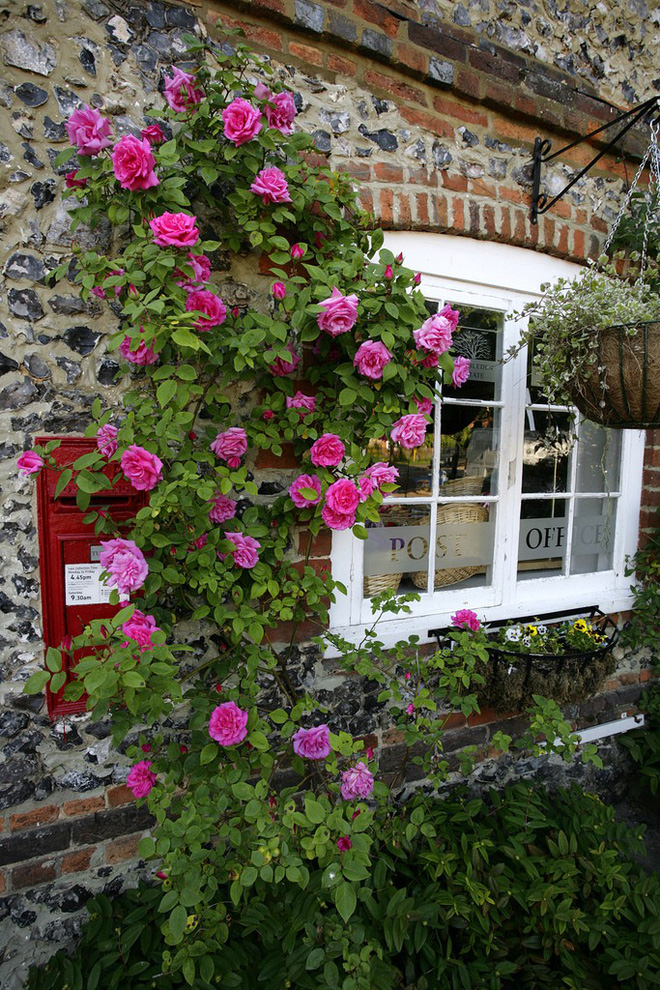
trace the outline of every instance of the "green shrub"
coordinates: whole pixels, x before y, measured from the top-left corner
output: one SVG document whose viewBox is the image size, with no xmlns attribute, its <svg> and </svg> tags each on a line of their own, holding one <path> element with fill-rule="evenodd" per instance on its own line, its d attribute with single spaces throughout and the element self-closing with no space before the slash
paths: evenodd
<svg viewBox="0 0 660 990">
<path fill-rule="evenodd" d="M 441 801 L 419 795 L 379 823 L 380 850 L 371 876 L 360 885 L 356 909 L 345 923 L 327 890 L 328 878 L 312 868 L 306 890 L 285 881 L 276 885 L 256 882 L 247 900 L 234 909 L 227 888 L 218 892 L 227 909 L 228 941 L 209 954 L 209 940 L 195 942 L 195 918 L 189 919 L 187 939 L 199 946 L 200 961 L 192 987 L 279 988 L 362 990 L 394 988 L 484 990 L 513 987 L 540 990 L 599 990 L 621 985 L 639 990 L 660 986 L 660 884 L 657 875 L 648 876 L 632 857 L 642 849 L 641 836 L 615 820 L 613 810 L 576 787 L 552 793 L 523 781 L 481 799 L 461 791 Z M 44 970 L 31 970 L 28 990 L 140 990 L 149 986 L 173 990 L 186 985 L 181 973 L 168 974 L 169 951 L 159 931 L 161 890 L 144 886 L 111 902 L 103 896 L 89 902 L 90 918 L 73 958 L 60 951 Z"/>
</svg>

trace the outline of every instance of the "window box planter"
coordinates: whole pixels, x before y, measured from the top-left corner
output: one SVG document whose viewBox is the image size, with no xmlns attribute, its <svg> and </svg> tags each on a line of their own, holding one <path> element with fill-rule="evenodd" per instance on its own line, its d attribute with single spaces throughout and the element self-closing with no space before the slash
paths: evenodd
<svg viewBox="0 0 660 990">
<path fill-rule="evenodd" d="M 532 702 L 532 696 L 539 693 L 560 703 L 580 701 L 597 693 L 615 666 L 612 651 L 618 638 L 617 626 L 606 616 L 594 611 L 588 620 L 607 640 L 592 649 L 579 652 L 561 640 L 558 653 L 535 653 L 532 646 L 526 652 L 508 648 L 499 642 L 489 647 L 490 660 L 484 673 L 485 682 L 478 692 L 480 702 L 501 711 L 509 711 L 519 709 Z"/>
</svg>

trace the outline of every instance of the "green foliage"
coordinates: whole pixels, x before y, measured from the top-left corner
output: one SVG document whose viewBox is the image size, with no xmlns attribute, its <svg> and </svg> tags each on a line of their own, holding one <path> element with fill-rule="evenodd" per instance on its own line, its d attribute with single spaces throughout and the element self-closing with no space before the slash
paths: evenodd
<svg viewBox="0 0 660 990">
<path fill-rule="evenodd" d="M 196 977 L 173 971 L 173 951 L 160 934 L 159 891 L 145 886 L 111 902 L 101 895 L 89 903 L 90 919 L 72 958 L 60 951 L 42 970 L 31 969 L 27 990 L 113 990 L 122 986 L 208 989 L 217 985 L 249 990 L 257 986 L 355 990 L 394 990 L 398 988 L 515 988 L 594 990 L 617 985 L 643 990 L 660 985 L 660 884 L 657 875 L 647 876 L 633 859 L 642 848 L 641 836 L 615 821 L 613 810 L 577 788 L 550 793 L 529 783 L 517 783 L 485 799 L 455 792 L 441 801 L 418 795 L 392 814 L 382 811 L 374 825 L 379 857 L 359 888 L 349 881 L 338 881 L 347 852 L 328 869 L 313 868 L 305 891 L 284 879 L 276 886 L 257 879 L 241 902 L 236 905 L 227 886 L 219 886 L 216 896 L 220 921 L 211 934 L 200 919 L 184 910 L 177 914 L 176 929 L 197 962 Z"/>
</svg>

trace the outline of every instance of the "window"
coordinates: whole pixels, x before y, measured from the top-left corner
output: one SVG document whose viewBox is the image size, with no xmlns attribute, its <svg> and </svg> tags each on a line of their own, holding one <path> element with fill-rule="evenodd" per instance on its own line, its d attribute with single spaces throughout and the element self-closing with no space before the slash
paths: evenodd
<svg viewBox="0 0 660 990">
<path fill-rule="evenodd" d="M 471 359 L 471 377 L 461 389 L 443 388 L 437 399 L 425 445 L 409 452 L 384 440 L 372 444 L 375 459 L 393 462 L 400 472 L 399 490 L 385 500 L 379 524 L 370 528 L 368 541 L 359 541 L 349 533 L 333 533 L 333 574 L 349 588 L 348 596 L 339 596 L 331 614 L 332 629 L 354 639 L 372 618 L 371 597 L 387 587 L 421 595 L 408 616 L 386 617 L 378 624 L 379 636 L 386 644 L 413 632 L 428 641 L 428 630 L 447 624 L 457 608 L 471 608 L 490 621 L 590 605 L 609 611 L 625 608 L 630 602 L 629 581 L 624 572 L 626 556 L 636 550 L 644 438 L 643 431 L 610 431 L 581 419 L 574 408 L 548 404 L 525 351 L 504 364 L 501 358 L 517 340 L 520 326 L 509 314 L 540 294 L 541 283 L 578 272 L 578 266 L 520 248 L 441 235 L 389 234 L 385 244 L 395 252 L 403 251 L 406 265 L 423 273 L 421 286 L 430 314 L 448 302 L 462 313 L 455 339 L 456 351 Z"/>
</svg>

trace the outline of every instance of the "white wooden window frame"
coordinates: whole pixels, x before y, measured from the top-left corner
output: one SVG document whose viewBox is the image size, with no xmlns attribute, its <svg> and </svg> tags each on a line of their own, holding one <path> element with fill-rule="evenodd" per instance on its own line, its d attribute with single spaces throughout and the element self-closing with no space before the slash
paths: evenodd
<svg viewBox="0 0 660 990">
<path fill-rule="evenodd" d="M 449 625 L 456 609 L 471 608 L 487 622 L 595 605 L 607 613 L 624 609 L 631 605 L 630 578 L 625 575 L 626 558 L 637 548 L 645 431 L 622 431 L 620 487 L 617 491 L 616 527 L 611 569 L 584 574 L 562 575 L 517 580 L 517 568 L 522 476 L 527 357 L 524 351 L 502 366 L 499 489 L 491 501 L 498 503 L 491 585 L 467 588 L 459 584 L 431 593 L 420 592 L 420 601 L 409 604 L 410 613 L 383 617 L 378 624 L 378 638 L 388 646 L 409 635 L 419 635 L 421 643 L 430 641 L 429 630 Z M 385 246 L 395 253 L 403 252 L 406 266 L 422 273 L 421 289 L 429 299 L 445 300 L 510 313 L 541 294 L 541 285 L 560 276 L 569 277 L 581 271 L 579 266 L 526 249 L 446 235 L 410 232 L 386 234 Z M 347 587 L 348 595 L 338 594 L 330 613 L 330 629 L 356 643 L 372 623 L 371 601 L 363 596 L 363 543 L 348 532 L 334 532 L 331 555 L 333 576 Z M 504 320 L 504 350 L 516 342 L 521 327 L 509 318 Z M 434 514 L 428 541 L 434 546 Z"/>
</svg>

